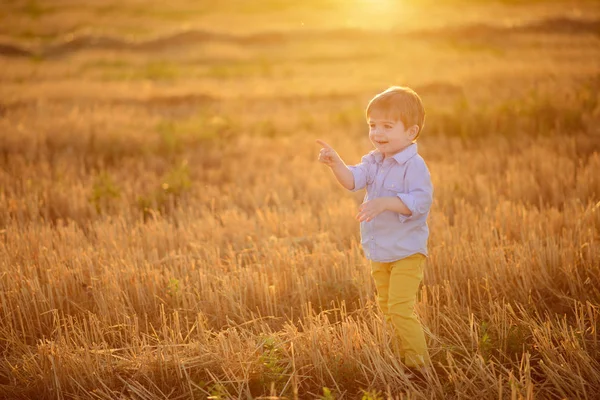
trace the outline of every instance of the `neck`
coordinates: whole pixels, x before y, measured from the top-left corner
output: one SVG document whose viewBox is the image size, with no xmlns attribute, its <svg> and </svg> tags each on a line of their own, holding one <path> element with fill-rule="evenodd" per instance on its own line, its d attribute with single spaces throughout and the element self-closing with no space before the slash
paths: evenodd
<svg viewBox="0 0 600 400">
<path fill-rule="evenodd" d="M 397 154 L 398 154 L 403 151 L 411 145 L 414 143 L 409 143 L 409 144 L 397 151 L 393 153 L 383 153 L 383 159 L 389 158 L 394 156 Z"/>
</svg>

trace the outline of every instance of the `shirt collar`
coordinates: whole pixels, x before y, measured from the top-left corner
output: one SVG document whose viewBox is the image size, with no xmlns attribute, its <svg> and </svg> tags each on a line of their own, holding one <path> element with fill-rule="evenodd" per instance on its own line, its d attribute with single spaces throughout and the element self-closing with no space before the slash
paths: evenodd
<svg viewBox="0 0 600 400">
<path fill-rule="evenodd" d="M 395 159 L 397 163 L 401 165 L 407 162 L 412 157 L 417 154 L 417 143 L 412 143 L 404 149 L 390 158 Z M 373 150 L 371 153 L 377 163 L 381 163 L 383 160 L 383 154 L 378 150 Z"/>
</svg>

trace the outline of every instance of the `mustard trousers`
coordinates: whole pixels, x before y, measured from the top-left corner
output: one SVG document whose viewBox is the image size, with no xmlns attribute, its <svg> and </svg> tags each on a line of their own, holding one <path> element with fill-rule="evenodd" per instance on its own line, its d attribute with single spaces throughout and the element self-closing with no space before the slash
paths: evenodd
<svg viewBox="0 0 600 400">
<path fill-rule="evenodd" d="M 377 298 L 379 306 L 386 319 L 394 328 L 397 339 L 397 351 L 407 367 L 420 367 L 429 364 L 430 360 L 425 339 L 423 328 L 414 311 L 414 307 L 417 291 L 423 278 L 423 269 L 426 257 L 422 254 L 418 253 L 393 262 L 384 263 L 371 261 L 372 274 L 377 288 Z"/>
</svg>

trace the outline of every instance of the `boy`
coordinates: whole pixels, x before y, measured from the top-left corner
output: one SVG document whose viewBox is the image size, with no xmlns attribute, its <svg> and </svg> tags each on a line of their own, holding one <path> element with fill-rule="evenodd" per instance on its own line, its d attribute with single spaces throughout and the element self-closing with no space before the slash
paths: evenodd
<svg viewBox="0 0 600 400">
<path fill-rule="evenodd" d="M 320 140 L 316 141 L 323 146 L 319 155 L 319 161 L 329 166 L 340 184 L 352 192 L 367 187 L 366 195 L 356 217 L 360 222 L 361 242 L 366 257 L 370 260 L 372 273 L 376 285 L 378 303 L 387 321 L 391 322 L 398 338 L 399 352 L 406 366 L 424 372 L 430 360 L 423 330 L 414 312 L 415 296 L 423 276 L 423 266 L 427 255 L 428 227 L 426 222 L 432 201 L 433 189 L 429 171 L 422 157 L 418 154 L 416 141 L 423 127 L 425 114 L 421 99 L 413 90 L 405 87 L 391 87 L 373 98 L 367 106 L 366 115 L 369 127 L 369 137 L 375 149 L 363 157 L 360 164 L 348 167 L 331 146 Z"/>
</svg>

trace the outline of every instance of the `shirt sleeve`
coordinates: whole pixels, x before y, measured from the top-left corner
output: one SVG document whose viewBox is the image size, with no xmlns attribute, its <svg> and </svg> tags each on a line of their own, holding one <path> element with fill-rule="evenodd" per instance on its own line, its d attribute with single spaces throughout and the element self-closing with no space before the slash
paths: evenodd
<svg viewBox="0 0 600 400">
<path fill-rule="evenodd" d="M 397 195 L 407 207 L 413 215 L 409 216 L 399 214 L 401 223 L 417 217 L 429 212 L 433 198 L 433 188 L 430 173 L 424 161 L 420 158 L 419 162 L 414 162 L 408 165 L 405 178 L 407 183 L 408 193 L 398 193 Z"/>
<path fill-rule="evenodd" d="M 347 166 L 353 175 L 354 179 L 354 188 L 350 190 L 353 192 L 363 189 L 368 183 L 372 182 L 373 177 L 372 175 L 373 167 L 373 163 L 372 156 L 369 153 L 361 158 L 361 163 L 353 166 Z"/>
</svg>

